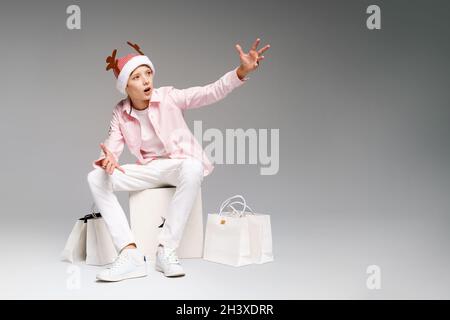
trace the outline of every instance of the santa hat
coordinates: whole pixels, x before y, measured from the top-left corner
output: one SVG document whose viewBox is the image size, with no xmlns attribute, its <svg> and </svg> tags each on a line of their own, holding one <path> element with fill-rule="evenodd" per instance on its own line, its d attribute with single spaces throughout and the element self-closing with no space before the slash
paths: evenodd
<svg viewBox="0 0 450 320">
<path fill-rule="evenodd" d="M 126 42 L 136 50 L 140 54 L 129 54 L 120 58 L 116 59 L 117 48 L 113 50 L 112 55 L 106 58 L 107 65 L 106 70 L 113 69 L 115 75 L 117 79 L 116 83 L 116 87 L 121 93 L 125 95 L 127 94 L 125 89 L 130 75 L 136 68 L 142 65 L 146 65 L 150 67 L 155 75 L 155 69 L 153 64 L 149 58 L 142 52 L 137 44 L 133 44 L 130 42 Z"/>
</svg>

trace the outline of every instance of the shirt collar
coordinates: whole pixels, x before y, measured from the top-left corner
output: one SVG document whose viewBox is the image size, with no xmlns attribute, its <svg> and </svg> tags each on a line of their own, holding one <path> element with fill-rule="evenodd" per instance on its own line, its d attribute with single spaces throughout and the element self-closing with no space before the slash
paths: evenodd
<svg viewBox="0 0 450 320">
<path fill-rule="evenodd" d="M 149 102 L 149 105 L 152 104 L 158 105 L 160 103 L 161 99 L 160 94 L 158 89 L 154 89 L 151 98 Z M 130 115 L 132 110 L 131 101 L 129 95 L 124 101 L 124 102 L 122 106 L 122 112 L 125 112 Z"/>
</svg>

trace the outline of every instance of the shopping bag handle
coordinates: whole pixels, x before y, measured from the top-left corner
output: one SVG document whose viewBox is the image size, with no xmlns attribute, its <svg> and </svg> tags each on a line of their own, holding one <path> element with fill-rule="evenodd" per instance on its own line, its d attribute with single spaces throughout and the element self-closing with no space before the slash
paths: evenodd
<svg viewBox="0 0 450 320">
<path fill-rule="evenodd" d="M 83 221 L 85 222 L 83 223 L 87 223 L 87 220 L 94 219 L 102 218 L 102 216 L 100 212 L 95 212 L 95 202 L 94 202 L 91 207 L 91 213 L 86 215 L 85 216 L 78 219 L 78 220 Z"/>
<path fill-rule="evenodd" d="M 82 217 L 77 220 L 84 221 L 84 223 L 87 223 L 87 220 L 96 219 L 97 219 L 102 217 L 100 213 L 97 213 L 93 214 L 88 214 L 83 217 Z"/>
<path fill-rule="evenodd" d="M 245 206 L 246 203 L 245 198 L 243 196 L 239 195 L 235 195 L 231 197 L 230 197 L 223 201 L 220 207 L 219 212 L 219 216 L 222 212 L 224 208 L 225 209 L 230 203 L 234 198 L 240 198 L 243 202 Z"/>
<path fill-rule="evenodd" d="M 94 218 L 101 217 L 101 216 L 100 212 L 95 212 L 95 209 L 96 205 L 94 201 L 91 207 L 91 213 Z"/>
<path fill-rule="evenodd" d="M 222 215 L 223 211 L 228 207 L 230 207 L 233 211 L 236 214 L 240 217 L 242 217 L 245 213 L 246 209 L 248 208 L 252 214 L 255 214 L 253 210 L 247 204 L 245 198 L 241 195 L 235 195 L 225 200 L 220 207 L 219 214 L 220 215 Z M 233 205 L 234 204 L 240 204 L 242 207 L 242 209 L 239 213 Z M 242 201 L 236 200 L 238 201 L 230 201 L 236 198 L 238 198 L 242 200 Z"/>
<path fill-rule="evenodd" d="M 239 201 L 235 201 L 228 204 L 227 207 L 231 207 L 234 213 L 238 214 L 241 218 L 244 214 L 245 216 L 246 209 L 250 209 L 249 210 L 251 214 L 255 214 L 253 210 L 250 207 L 250 206 Z M 239 212 L 234 208 L 233 204 L 238 204 L 242 205 L 243 208 L 242 208 L 241 212 Z"/>
</svg>

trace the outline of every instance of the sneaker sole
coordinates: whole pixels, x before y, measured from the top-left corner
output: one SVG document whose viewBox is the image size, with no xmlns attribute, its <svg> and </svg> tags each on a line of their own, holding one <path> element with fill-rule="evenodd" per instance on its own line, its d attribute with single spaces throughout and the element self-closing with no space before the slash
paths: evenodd
<svg viewBox="0 0 450 320">
<path fill-rule="evenodd" d="M 169 274 L 164 273 L 163 269 L 158 265 L 155 265 L 155 270 L 162 273 L 167 277 L 181 277 L 185 276 L 185 275 L 184 271 L 183 273 L 179 273 Z"/>
<path fill-rule="evenodd" d="M 106 277 L 102 277 L 97 275 L 96 278 L 98 280 L 108 282 L 116 282 L 128 279 L 139 278 L 148 276 L 148 272 L 145 270 L 138 270 L 116 277 L 109 277 L 111 278 Z"/>
</svg>

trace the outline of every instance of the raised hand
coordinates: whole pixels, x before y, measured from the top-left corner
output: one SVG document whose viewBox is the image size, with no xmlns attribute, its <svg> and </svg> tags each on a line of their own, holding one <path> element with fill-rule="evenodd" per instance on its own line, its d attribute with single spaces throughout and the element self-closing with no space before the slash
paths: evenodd
<svg viewBox="0 0 450 320">
<path fill-rule="evenodd" d="M 101 165 L 104 170 L 110 175 L 112 175 L 115 168 L 124 173 L 125 173 L 125 170 L 119 165 L 115 159 L 114 155 L 111 153 L 103 143 L 101 143 L 100 146 L 105 155 L 105 159 L 103 159 Z"/>
<path fill-rule="evenodd" d="M 240 62 L 241 64 L 239 68 L 242 76 L 243 74 L 244 76 L 250 72 L 255 70 L 259 65 L 259 61 L 264 59 L 263 53 L 270 48 L 270 44 L 268 44 L 262 48 L 258 50 L 257 48 L 260 42 L 260 38 L 257 38 L 251 47 L 250 51 L 247 53 L 244 52 L 239 44 L 235 46 L 240 58 Z"/>
</svg>

